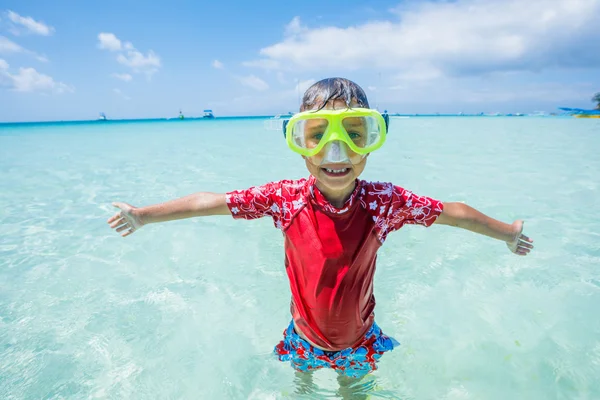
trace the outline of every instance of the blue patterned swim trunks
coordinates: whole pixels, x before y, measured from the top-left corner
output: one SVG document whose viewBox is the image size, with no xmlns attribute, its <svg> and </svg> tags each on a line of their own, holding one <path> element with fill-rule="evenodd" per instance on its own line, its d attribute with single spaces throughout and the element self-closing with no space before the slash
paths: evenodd
<svg viewBox="0 0 600 400">
<path fill-rule="evenodd" d="M 390 351 L 401 344 L 396 340 L 382 333 L 381 329 L 374 323 L 357 346 L 333 352 L 322 350 L 313 346 L 297 334 L 292 321 L 284 333 L 284 339 L 275 347 L 274 352 L 280 361 L 290 361 L 292 367 L 298 371 L 306 372 L 324 368 L 331 368 L 344 375 L 359 378 L 377 369 L 376 363 L 384 352 Z"/>
</svg>

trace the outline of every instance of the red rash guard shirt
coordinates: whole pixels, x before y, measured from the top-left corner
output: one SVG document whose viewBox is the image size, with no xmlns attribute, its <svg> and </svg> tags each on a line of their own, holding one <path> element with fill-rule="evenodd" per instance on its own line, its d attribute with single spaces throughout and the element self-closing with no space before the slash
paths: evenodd
<svg viewBox="0 0 600 400">
<path fill-rule="evenodd" d="M 342 208 L 336 208 L 328 202 L 315 185 L 315 179 L 312 175 L 309 179 L 285 180 L 227 193 L 227 204 L 234 218 L 250 219 L 271 216 L 276 227 L 282 230 L 284 236 L 285 266 L 291 289 L 291 312 L 295 324 L 310 342 L 328 351 L 338 351 L 356 345 L 373 324 L 375 301 L 373 290 L 373 280 L 376 264 L 376 256 L 388 233 L 401 228 L 405 224 L 432 225 L 443 209 L 443 203 L 431 198 L 416 195 L 407 190 L 389 183 L 369 182 L 357 180 L 355 189 Z"/>
</svg>

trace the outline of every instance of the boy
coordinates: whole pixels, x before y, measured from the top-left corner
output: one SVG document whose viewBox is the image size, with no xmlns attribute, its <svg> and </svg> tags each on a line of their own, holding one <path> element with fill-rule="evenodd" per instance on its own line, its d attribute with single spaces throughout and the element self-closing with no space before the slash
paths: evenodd
<svg viewBox="0 0 600 400">
<path fill-rule="evenodd" d="M 120 211 L 108 220 L 111 227 L 126 237 L 145 224 L 206 215 L 231 215 L 235 218 L 250 219 L 271 216 L 276 226 L 283 231 L 285 246 L 285 266 L 292 294 L 291 308 L 292 320 L 274 351 L 281 361 L 289 360 L 296 371 L 305 372 L 323 368 L 333 368 L 344 379 L 361 377 L 376 369 L 376 363 L 383 353 L 393 349 L 399 343 L 384 334 L 374 321 L 373 279 L 377 252 L 388 234 L 406 224 L 419 224 L 427 227 L 435 223 L 459 227 L 504 241 L 513 253 L 526 256 L 532 248 L 531 240 L 522 234 L 523 221 L 507 224 L 493 219 L 462 203 L 444 203 L 428 197 L 419 196 L 391 183 L 367 182 L 358 179 L 365 167 L 369 154 L 383 145 L 389 121 L 375 110 L 370 109 L 365 93 L 358 85 L 346 79 L 330 78 L 316 83 L 306 91 L 300 111 L 284 125 L 284 133 L 289 147 L 303 157 L 311 177 L 294 181 L 284 180 L 225 194 L 198 193 L 157 205 L 136 208 L 124 203 L 113 203 Z"/>
</svg>

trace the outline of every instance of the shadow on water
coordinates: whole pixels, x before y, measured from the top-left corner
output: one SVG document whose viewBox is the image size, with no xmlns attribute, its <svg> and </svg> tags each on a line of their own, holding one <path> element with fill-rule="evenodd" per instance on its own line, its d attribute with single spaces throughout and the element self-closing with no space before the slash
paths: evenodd
<svg viewBox="0 0 600 400">
<path fill-rule="evenodd" d="M 357 379 L 338 375 L 337 380 L 338 390 L 332 390 L 320 388 L 314 381 L 312 372 L 306 373 L 295 372 L 294 381 L 294 390 L 290 398 L 299 399 L 328 399 L 326 398 L 349 400 L 363 400 L 379 398 L 382 399 L 391 399 L 406 400 L 389 391 L 382 389 L 383 380 L 372 375 Z"/>
</svg>

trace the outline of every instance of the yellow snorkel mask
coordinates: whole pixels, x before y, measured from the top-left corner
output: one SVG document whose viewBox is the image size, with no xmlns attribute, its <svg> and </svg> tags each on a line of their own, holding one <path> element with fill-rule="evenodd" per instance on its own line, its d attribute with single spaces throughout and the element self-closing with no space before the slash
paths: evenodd
<svg viewBox="0 0 600 400">
<path fill-rule="evenodd" d="M 349 159 L 344 142 L 352 152 L 363 156 L 381 147 L 385 141 L 389 120 L 387 113 L 383 115 L 376 110 L 364 108 L 349 108 L 338 110 L 323 109 L 316 111 L 307 111 L 296 114 L 290 119 L 284 122 L 283 129 L 287 143 L 291 150 L 306 157 L 315 156 L 325 148 L 325 160 L 332 163 L 341 162 Z"/>
</svg>

